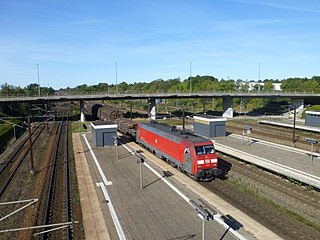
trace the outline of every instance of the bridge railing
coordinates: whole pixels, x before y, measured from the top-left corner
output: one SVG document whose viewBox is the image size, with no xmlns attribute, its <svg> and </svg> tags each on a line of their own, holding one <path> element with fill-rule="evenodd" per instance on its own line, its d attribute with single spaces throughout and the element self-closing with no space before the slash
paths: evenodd
<svg viewBox="0 0 320 240">
<path fill-rule="evenodd" d="M 256 95 L 263 94 L 278 95 L 276 94 L 287 95 L 297 95 L 314 94 L 314 91 L 310 92 L 286 91 L 262 91 L 264 90 L 256 91 L 240 91 L 242 90 L 236 91 L 202 91 L 194 92 L 172 91 L 164 91 L 162 90 L 154 92 L 155 91 L 149 91 L 141 89 L 142 90 L 135 90 L 117 91 L 119 92 L 113 91 L 89 91 L 91 92 L 85 91 L 72 91 L 68 92 L 64 91 L 57 91 L 53 94 L 42 94 L 40 95 L 36 93 L 26 94 L 0 94 L 0 99 L 28 98 L 34 98 L 36 99 L 44 97 L 55 96 L 82 96 L 105 95 L 123 95 L 130 94 L 128 95 L 151 94 L 179 94 L 183 95 L 196 94 L 210 94 L 214 93 L 218 95 L 229 94 L 239 95 L 244 94 Z"/>
</svg>

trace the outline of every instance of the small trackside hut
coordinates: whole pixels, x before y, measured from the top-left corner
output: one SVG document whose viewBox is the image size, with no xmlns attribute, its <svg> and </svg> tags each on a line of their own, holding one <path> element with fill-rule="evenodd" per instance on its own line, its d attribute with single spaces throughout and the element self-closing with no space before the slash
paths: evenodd
<svg viewBox="0 0 320 240">
<path fill-rule="evenodd" d="M 117 124 L 114 123 L 110 121 L 96 121 L 91 123 L 92 131 L 92 138 L 93 142 L 96 147 L 113 146 L 114 144 L 115 137 L 117 136 Z"/>
<path fill-rule="evenodd" d="M 210 138 L 215 137 L 226 136 L 226 123 L 227 119 L 225 118 L 208 115 L 198 115 L 193 117 L 194 121 L 194 132 L 199 135 Z"/>
<path fill-rule="evenodd" d="M 320 111 L 306 111 L 305 125 L 309 126 L 320 127 Z"/>
</svg>

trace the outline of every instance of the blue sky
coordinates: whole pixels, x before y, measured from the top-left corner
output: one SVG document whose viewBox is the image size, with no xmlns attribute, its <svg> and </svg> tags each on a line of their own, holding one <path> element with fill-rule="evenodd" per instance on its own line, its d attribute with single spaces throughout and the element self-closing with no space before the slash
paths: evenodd
<svg viewBox="0 0 320 240">
<path fill-rule="evenodd" d="M 37 0 L 0 0 L 0 84 L 6 83 L 23 87 L 37 82 L 37 63 L 40 70 L 40 85 L 48 87 L 59 88 L 72 87 L 82 84 L 94 85 L 103 82 L 110 84 L 115 83 L 115 61 L 118 67 L 118 82 L 149 82 L 156 79 L 166 79 L 180 77 L 182 81 L 190 76 L 190 62 L 192 62 L 192 75 L 209 75 L 226 79 L 258 80 L 259 62 L 261 79 L 271 78 L 280 79 L 291 77 L 310 77 L 320 74 L 320 0 L 312 0 L 160 0 L 156 1 L 148 0 L 76 0 Z"/>
</svg>

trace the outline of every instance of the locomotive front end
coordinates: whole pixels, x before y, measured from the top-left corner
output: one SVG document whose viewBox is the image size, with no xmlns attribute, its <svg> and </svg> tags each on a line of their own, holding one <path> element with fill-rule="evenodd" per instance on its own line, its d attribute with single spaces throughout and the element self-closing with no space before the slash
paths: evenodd
<svg viewBox="0 0 320 240">
<path fill-rule="evenodd" d="M 199 143 L 195 144 L 195 152 L 196 156 L 195 169 L 195 174 L 194 176 L 198 179 L 196 180 L 205 181 L 210 181 L 214 179 L 219 173 L 217 156 L 213 145 L 212 142 L 206 142 L 204 143 Z"/>
</svg>

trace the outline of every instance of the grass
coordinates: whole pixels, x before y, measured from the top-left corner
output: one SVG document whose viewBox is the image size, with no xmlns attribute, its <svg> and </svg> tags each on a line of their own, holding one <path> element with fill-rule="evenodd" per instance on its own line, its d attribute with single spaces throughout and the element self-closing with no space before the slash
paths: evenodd
<svg viewBox="0 0 320 240">
<path fill-rule="evenodd" d="M 71 127 L 72 134 L 73 133 L 82 133 L 87 132 L 87 129 L 84 128 L 83 125 L 86 124 L 88 128 L 88 122 L 85 123 L 81 122 L 72 122 Z"/>
<path fill-rule="evenodd" d="M 317 224 L 310 221 L 306 219 L 300 215 L 282 206 L 277 204 L 271 200 L 264 197 L 258 194 L 259 192 L 258 190 L 254 190 L 250 188 L 246 185 L 244 185 L 240 183 L 242 181 L 227 179 L 228 183 L 234 186 L 240 191 L 250 195 L 257 199 L 257 200 L 266 204 L 272 207 L 278 211 L 304 224 L 313 228 L 319 232 L 320 232 L 320 225 Z"/>
</svg>

